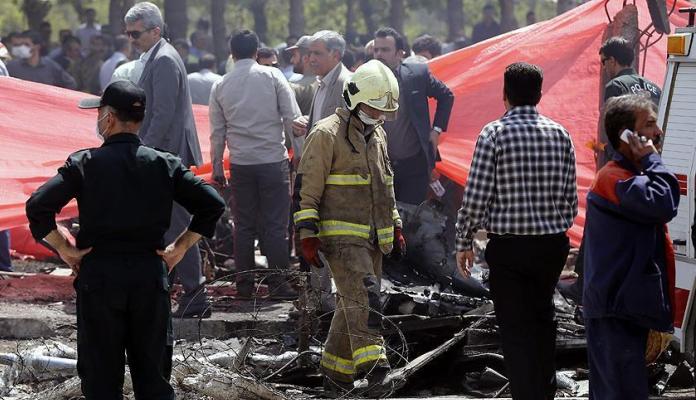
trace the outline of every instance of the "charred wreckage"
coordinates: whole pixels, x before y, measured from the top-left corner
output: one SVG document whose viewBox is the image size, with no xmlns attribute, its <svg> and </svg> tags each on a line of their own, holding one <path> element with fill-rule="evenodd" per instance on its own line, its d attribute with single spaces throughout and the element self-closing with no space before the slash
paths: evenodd
<svg viewBox="0 0 696 400">
<path fill-rule="evenodd" d="M 387 380 L 391 385 L 382 397 L 422 397 L 457 395 L 463 398 L 489 398 L 510 397 L 493 305 L 487 287 L 488 271 L 482 256 L 486 243 L 485 235 L 475 241 L 477 261 L 470 278 L 463 278 L 458 272 L 448 233 L 452 228 L 441 203 L 430 200 L 417 207 L 399 203 L 399 211 L 404 221 L 404 234 L 408 239 L 408 252 L 402 260 L 385 259 L 381 296 L 383 334 L 391 367 Z M 285 317 L 284 329 L 267 329 L 262 319 L 252 319 L 245 327 L 223 337 L 212 337 L 201 332 L 202 320 L 195 321 L 198 331 L 191 337 L 177 340 L 171 380 L 180 399 L 246 399 L 323 398 L 319 368 L 323 341 L 331 316 L 312 308 L 307 296 L 309 281 L 306 272 L 292 271 L 302 294 Z M 27 343 L 13 352 L 0 353 L 0 399 L 78 399 L 81 395 L 76 352 L 72 346 L 53 339 Z M 581 308 L 576 303 L 577 284 L 574 269 L 575 255 L 572 251 L 554 297 L 557 320 L 557 397 L 583 397 L 588 395 L 588 375 L 585 351 L 586 347 Z M 658 335 L 652 338 L 646 359 L 650 365 L 652 394 L 660 395 L 670 387 L 690 388 L 693 397 L 693 367 L 670 343 L 669 338 Z M 220 287 L 231 286 L 235 275 L 231 254 L 232 221 L 227 214 L 218 225 L 216 237 L 201 246 L 206 260 L 209 280 Z M 212 296 L 214 309 L 219 310 L 240 308 L 233 293 L 229 295 Z M 243 306 L 246 314 L 254 316 L 257 308 L 268 307 L 274 301 L 260 297 Z M 344 394 L 344 398 L 360 397 L 366 381 L 356 381 L 355 389 Z M 132 393 L 132 385 L 127 371 L 123 393 Z M 258 264 L 263 267 L 263 257 L 258 257 Z"/>
</svg>

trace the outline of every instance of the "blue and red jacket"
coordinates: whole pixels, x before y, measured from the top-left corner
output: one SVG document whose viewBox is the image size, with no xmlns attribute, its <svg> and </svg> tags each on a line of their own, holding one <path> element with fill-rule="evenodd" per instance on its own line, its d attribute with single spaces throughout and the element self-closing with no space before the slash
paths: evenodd
<svg viewBox="0 0 696 400">
<path fill-rule="evenodd" d="M 627 160 L 618 155 L 598 172 L 587 198 L 587 215 L 584 234 L 585 240 L 584 283 L 583 305 L 585 318 L 596 318 L 611 317 L 625 319 L 647 328 L 669 332 L 673 330 L 673 314 L 675 275 L 675 264 L 673 248 L 667 230 L 666 223 L 676 216 L 680 196 L 678 180 L 663 164 L 659 154 L 651 154 L 640 160 L 641 172 Z"/>
</svg>

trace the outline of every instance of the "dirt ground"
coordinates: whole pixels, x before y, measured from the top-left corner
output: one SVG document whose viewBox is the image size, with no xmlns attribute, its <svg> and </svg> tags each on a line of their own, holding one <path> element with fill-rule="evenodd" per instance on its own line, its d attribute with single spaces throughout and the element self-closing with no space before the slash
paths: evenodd
<svg viewBox="0 0 696 400">
<path fill-rule="evenodd" d="M 37 263 L 29 261 L 15 263 L 18 272 L 39 274 L 28 276 L 0 277 L 0 323 L 13 323 L 17 320 L 42 323 L 51 333 L 49 338 L 32 337 L 32 329 L 45 329 L 34 325 L 22 332 L 31 338 L 11 339 L 0 339 L 0 354 L 18 354 L 53 340 L 60 342 L 72 348 L 76 348 L 76 329 L 73 280 L 65 269 L 59 270 L 57 275 L 49 275 L 45 272 L 54 271 L 58 265 L 50 263 Z M 244 337 L 255 336 L 255 342 L 259 347 L 265 342 L 282 343 L 293 329 L 290 315 L 295 311 L 292 302 L 278 302 L 267 300 L 253 302 L 234 300 L 235 290 L 228 282 L 220 282 L 209 287 L 209 292 L 214 300 L 214 313 L 212 319 L 200 321 L 196 320 L 175 321 L 175 333 L 188 338 L 176 341 L 175 354 L 180 357 L 205 356 L 230 349 L 239 350 Z M 62 384 L 66 379 L 37 382 L 30 384 L 17 385 L 14 390 L 2 395 L 2 375 L 9 368 L 0 364 L 0 400 L 25 400 L 39 398 L 32 394 Z M 285 397 L 291 399 L 321 398 L 320 387 L 284 388 Z M 401 394 L 401 398 L 426 398 L 446 400 L 475 399 L 471 396 L 438 396 L 436 390 Z M 682 389 L 670 389 L 659 399 L 696 399 L 694 388 Z M 193 393 L 180 392 L 177 398 L 185 400 L 205 400 L 209 398 Z M 0 337 L 5 336 L 5 332 L 0 332 Z"/>
</svg>

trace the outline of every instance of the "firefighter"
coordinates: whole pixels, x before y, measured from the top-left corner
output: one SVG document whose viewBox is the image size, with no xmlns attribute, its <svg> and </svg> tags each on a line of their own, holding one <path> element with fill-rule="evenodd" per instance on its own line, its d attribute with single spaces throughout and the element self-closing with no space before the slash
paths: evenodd
<svg viewBox="0 0 696 400">
<path fill-rule="evenodd" d="M 381 125 L 388 116 L 393 116 L 398 107 L 399 89 L 397 80 L 389 68 L 375 60 L 362 65 L 344 85 L 343 96 L 347 107 L 337 109 L 334 114 L 318 122 L 309 134 L 298 170 L 298 179 L 302 180 L 300 195 L 300 210 L 293 216 L 301 239 L 303 256 L 311 264 L 320 268 L 327 266 L 330 270 L 337 290 L 335 311 L 323 353 L 321 363 L 325 389 L 331 394 L 338 395 L 353 389 L 354 378 L 368 378 L 369 388 L 384 390 L 383 381 L 390 369 L 380 331 L 382 324 L 379 299 L 383 255 L 401 256 L 405 251 L 405 241 L 401 233 L 401 222 L 395 203 L 393 185 L 393 173 L 387 154 L 386 135 Z"/>
</svg>

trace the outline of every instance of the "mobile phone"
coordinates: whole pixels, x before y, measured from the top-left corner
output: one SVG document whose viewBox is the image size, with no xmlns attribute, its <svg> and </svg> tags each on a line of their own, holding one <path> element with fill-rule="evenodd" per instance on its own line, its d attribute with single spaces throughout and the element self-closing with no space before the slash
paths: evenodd
<svg viewBox="0 0 696 400">
<path fill-rule="evenodd" d="M 628 129 L 625 129 L 621 134 L 620 139 L 626 143 L 628 144 L 629 142 L 628 136 L 635 134 L 630 130 Z"/>
</svg>

